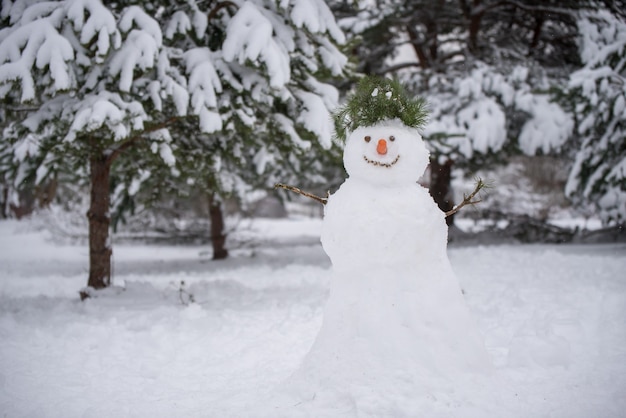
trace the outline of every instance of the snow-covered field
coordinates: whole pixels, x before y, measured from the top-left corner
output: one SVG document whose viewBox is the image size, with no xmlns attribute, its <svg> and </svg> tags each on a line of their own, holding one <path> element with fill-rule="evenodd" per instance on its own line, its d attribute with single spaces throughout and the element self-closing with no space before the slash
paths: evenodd
<svg viewBox="0 0 626 418">
<path fill-rule="evenodd" d="M 237 233 L 238 240 L 249 239 L 251 244 L 234 251 L 230 260 L 215 262 L 208 260 L 206 247 L 121 244 L 114 246 L 114 276 L 120 288 L 81 303 L 77 292 L 86 283 L 88 249 L 83 246 L 63 244 L 34 229 L 32 222 L 0 221 L 0 417 L 219 417 L 260 416 L 270 392 L 296 368 L 316 336 L 328 290 L 330 264 L 319 243 L 320 220 L 311 219 L 259 220 Z M 626 244 L 603 245 L 520 245 L 450 248 L 449 255 L 500 378 L 517 391 L 519 417 L 625 417 L 626 405 Z M 463 405 L 454 405 L 452 416 L 465 417 Z M 385 396 L 385 388 L 372 388 L 372 396 Z"/>
</svg>

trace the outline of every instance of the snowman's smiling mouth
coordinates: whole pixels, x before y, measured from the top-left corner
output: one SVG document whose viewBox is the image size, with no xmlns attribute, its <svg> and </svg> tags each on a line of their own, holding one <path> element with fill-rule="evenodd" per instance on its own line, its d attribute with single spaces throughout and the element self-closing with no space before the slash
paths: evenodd
<svg viewBox="0 0 626 418">
<path fill-rule="evenodd" d="M 363 157 L 366 162 L 375 166 L 386 167 L 384 168 L 389 168 L 396 164 L 398 161 L 401 155 L 397 155 L 395 159 L 389 163 L 385 163 L 378 161 L 369 159 L 364 155 Z"/>
</svg>

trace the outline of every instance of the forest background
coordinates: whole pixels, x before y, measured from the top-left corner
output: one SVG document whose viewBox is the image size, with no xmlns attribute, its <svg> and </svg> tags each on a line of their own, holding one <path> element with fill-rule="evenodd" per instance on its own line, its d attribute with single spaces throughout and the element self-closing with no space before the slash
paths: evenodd
<svg viewBox="0 0 626 418">
<path fill-rule="evenodd" d="M 0 14 L 0 129 L 0 218 L 20 217 L 49 206 L 67 220 L 57 233 L 88 237 L 90 264 L 88 290 L 111 285 L 111 232 L 120 228 L 133 237 L 211 242 L 213 259 L 228 257 L 224 214 L 261 214 L 275 198 L 280 205 L 271 211 L 275 216 L 292 196 L 272 189 L 276 182 L 289 183 L 321 194 L 335 190 L 345 176 L 341 163 L 341 143 L 334 136 L 330 115 L 362 74 L 395 77 L 430 104 L 430 119 L 423 133 L 432 153 L 430 170 L 424 181 L 442 210 L 447 210 L 472 188 L 473 176 L 491 176 L 493 186 L 479 212 L 468 210 L 461 216 L 492 220 L 493 230 L 520 240 L 568 241 L 584 233 L 555 227 L 559 219 L 576 217 L 598 221 L 612 238 L 622 238 L 626 211 L 626 8 L 622 1 L 498 1 L 494 0 L 424 1 L 324 1 L 318 0 L 180 1 L 160 2 L 138 1 L 101 2 L 96 0 L 41 2 L 4 0 Z M 313 214 L 322 210 L 310 205 Z"/>
</svg>

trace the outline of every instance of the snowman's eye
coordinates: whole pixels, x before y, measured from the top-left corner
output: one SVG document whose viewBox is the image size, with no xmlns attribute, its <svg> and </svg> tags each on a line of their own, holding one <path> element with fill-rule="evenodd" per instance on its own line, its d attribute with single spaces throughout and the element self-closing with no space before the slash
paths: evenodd
<svg viewBox="0 0 626 418">
<path fill-rule="evenodd" d="M 371 136 L 365 136 L 364 138 L 365 142 L 370 142 L 371 140 Z"/>
<path fill-rule="evenodd" d="M 394 140 L 395 142 L 395 136 L 391 136 L 390 135 L 389 140 L 393 142 Z"/>
</svg>

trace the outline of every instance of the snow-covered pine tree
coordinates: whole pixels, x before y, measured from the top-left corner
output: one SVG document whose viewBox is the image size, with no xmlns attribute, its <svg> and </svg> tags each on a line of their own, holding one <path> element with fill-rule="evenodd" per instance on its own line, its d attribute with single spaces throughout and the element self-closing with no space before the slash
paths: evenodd
<svg viewBox="0 0 626 418">
<path fill-rule="evenodd" d="M 112 195 L 116 203 L 135 195 L 143 183 L 168 166 L 177 175 L 175 155 L 194 147 L 176 134 L 189 129 L 188 118 L 195 119 L 204 138 L 223 150 L 222 154 L 238 158 L 251 152 L 240 133 L 259 131 L 256 153 L 259 166 L 269 164 L 279 148 L 286 156 L 315 142 L 328 149 L 332 132 L 329 111 L 336 103 L 336 89 L 317 78 L 341 74 L 347 60 L 335 46 L 344 39 L 323 1 L 287 0 L 283 1 L 181 2 L 128 4 L 120 1 L 105 6 L 98 0 L 34 1 L 3 1 L 0 40 L 0 94 L 7 109 L 0 159 L 1 169 L 15 189 L 29 176 L 37 184 L 52 176 L 64 174 L 87 181 L 91 189 L 89 217 L 90 265 L 88 287 L 102 288 L 110 285 L 110 182 L 117 183 Z M 216 176 L 231 177 L 213 155 L 204 155 Z M 263 142 L 276 132 L 284 133 L 269 144 Z M 226 190 L 224 178 L 220 186 Z"/>
<path fill-rule="evenodd" d="M 374 8 L 365 3 L 355 13 L 339 21 L 346 32 L 360 35 L 363 42 L 356 48 L 360 70 L 378 74 L 394 74 L 429 103 L 431 114 L 424 135 L 431 147 L 432 155 L 430 192 L 443 210 L 451 209 L 450 181 L 452 165 L 470 172 L 491 163 L 504 162 L 510 153 L 526 153 L 547 152 L 560 146 L 566 141 L 573 125 L 570 117 L 556 104 L 551 102 L 548 90 L 554 82 L 564 83 L 571 68 L 578 64 L 575 43 L 577 9 L 594 4 L 590 1 L 540 1 L 512 2 L 494 0 L 474 1 L 421 1 L 379 0 Z M 340 12 L 348 14 L 344 6 Z"/>
<path fill-rule="evenodd" d="M 222 89 L 216 96 L 221 117 L 222 129 L 213 133 L 180 135 L 175 152 L 181 171 L 180 181 L 174 185 L 178 193 L 188 193 L 202 189 L 207 193 L 213 229 L 214 255 L 221 250 L 214 244 L 223 242 L 223 231 L 219 230 L 220 221 L 219 204 L 225 196 L 235 196 L 245 204 L 246 196 L 251 189 L 272 187 L 277 181 L 296 181 L 300 184 L 322 183 L 326 162 L 339 153 L 331 149 L 332 126 L 327 111 L 337 106 L 338 94 L 335 88 L 325 82 L 342 75 L 347 61 L 335 45 L 345 40 L 323 0 L 280 2 L 260 0 L 250 2 L 220 3 L 213 9 L 204 11 L 209 17 L 206 30 L 200 37 L 193 28 L 170 33 L 176 45 L 189 45 L 186 54 L 199 53 L 210 54 Z M 193 5 L 175 11 L 179 18 L 192 21 L 197 11 Z M 237 45 L 242 45 L 242 50 L 237 50 Z"/>
<path fill-rule="evenodd" d="M 101 288 L 110 285 L 109 202 L 109 185 L 113 162 L 138 143 L 152 143 L 156 151 L 172 165 L 171 151 L 166 137 L 156 135 L 164 124 L 147 104 L 150 91 L 154 95 L 172 98 L 180 104 L 178 116 L 186 114 L 187 92 L 182 78 L 175 80 L 171 75 L 175 71 L 164 48 L 159 23 L 143 9 L 136 6 L 122 7 L 118 10 L 110 9 L 97 0 L 46 2 L 4 1 L 2 10 L 3 30 L 0 36 L 0 95 L 8 107 L 2 152 L 3 170 L 9 177 L 14 188 L 19 188 L 24 179 L 30 178 L 38 184 L 53 176 L 71 175 L 84 180 L 90 185 L 90 205 L 87 215 L 89 222 L 90 269 L 88 287 Z M 168 88 L 154 88 L 153 79 L 169 84 Z"/>
<path fill-rule="evenodd" d="M 626 222 L 626 22 L 622 16 L 604 9 L 593 12 L 585 13 L 578 22 L 580 35 L 580 57 L 584 64 L 583 68 L 571 74 L 564 102 L 570 105 L 576 121 L 576 133 L 578 149 L 566 186 L 566 194 L 577 204 L 594 205 L 598 210 L 604 224 Z"/>
<path fill-rule="evenodd" d="M 171 22 L 164 33 L 172 46 L 180 49 L 189 65 L 190 79 L 197 86 L 192 100 L 199 109 L 198 116 L 178 121 L 168 129 L 176 139 L 173 150 L 177 163 L 178 177 L 155 174 L 145 179 L 150 194 L 190 196 L 205 193 L 211 220 L 214 257 L 225 256 L 220 204 L 225 197 L 235 197 L 245 205 L 247 196 L 253 188 L 271 188 L 277 181 L 292 181 L 307 185 L 326 183 L 323 173 L 340 160 L 338 149 L 331 147 L 332 124 L 327 113 L 337 105 L 338 94 L 335 88 L 327 82 L 343 75 L 347 60 L 337 47 L 344 39 L 325 3 L 321 0 L 283 2 L 278 5 L 273 1 L 187 3 L 164 11 L 163 16 Z M 133 202 L 126 192 L 129 188 L 119 185 L 116 202 Z M 208 125 L 212 123 L 218 124 L 220 129 L 201 132 L 197 128 L 198 122 Z M 202 109 L 215 107 L 217 119 L 210 121 Z"/>
</svg>

